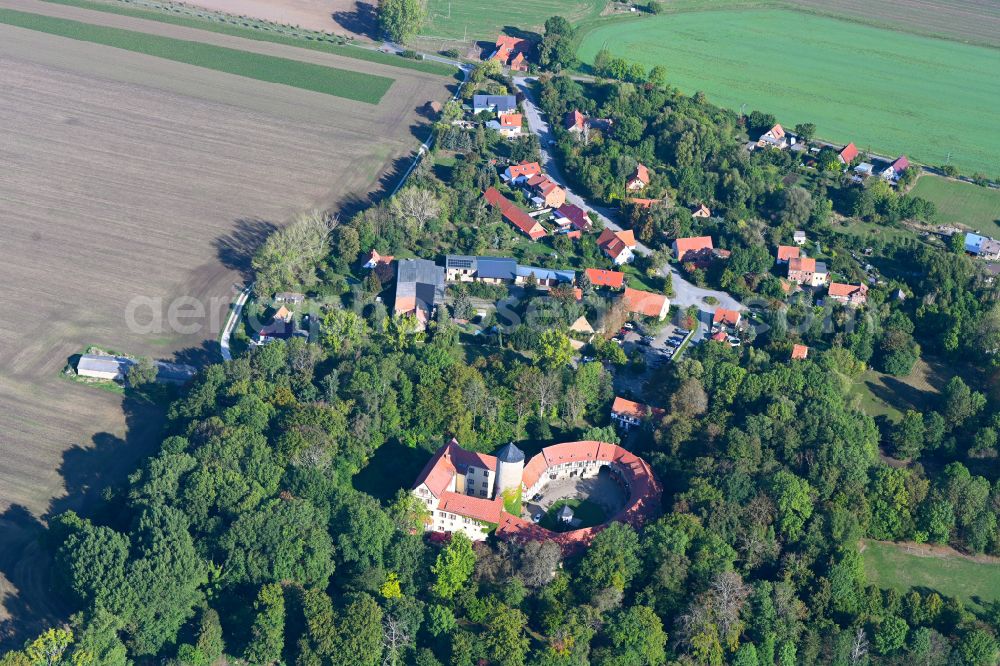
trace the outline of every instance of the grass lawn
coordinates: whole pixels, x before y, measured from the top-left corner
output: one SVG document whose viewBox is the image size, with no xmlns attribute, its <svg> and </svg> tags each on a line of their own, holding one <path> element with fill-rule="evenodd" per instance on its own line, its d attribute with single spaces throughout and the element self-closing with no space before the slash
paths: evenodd
<svg viewBox="0 0 1000 666">
<path fill-rule="evenodd" d="M 175 14 L 164 10 L 132 7 L 118 0 L 107 2 L 99 0 L 45 0 L 49 2 L 184 26 L 261 41 L 278 43 L 321 51 L 352 58 L 440 75 L 453 75 L 456 68 L 441 63 L 406 59 L 394 55 L 343 43 L 338 39 L 322 33 L 291 28 L 257 20 L 215 13 L 203 9 L 180 5 L 174 7 Z"/>
<path fill-rule="evenodd" d="M 882 588 L 892 588 L 902 592 L 917 588 L 937 591 L 941 595 L 958 597 L 968 606 L 981 611 L 985 602 L 1000 601 L 1000 565 L 990 562 L 979 562 L 952 552 L 948 549 L 929 548 L 917 546 L 910 548 L 906 545 L 869 541 L 865 541 L 863 556 L 868 581 Z"/>
<path fill-rule="evenodd" d="M 78 40 L 100 44 L 272 83 L 276 83 L 377 105 L 393 82 L 390 78 L 217 46 L 209 44 L 180 40 L 161 36 L 6 9 L 0 9 L 0 22 L 19 27 Z"/>
<path fill-rule="evenodd" d="M 549 509 L 539 523 L 542 527 L 555 531 L 568 531 L 572 529 L 581 529 L 601 524 L 607 520 L 606 512 L 600 505 L 587 499 L 569 498 L 556 501 Z M 579 525 L 572 528 L 558 520 L 557 513 L 565 505 L 570 506 L 574 513 L 574 518 L 582 521 Z"/>
<path fill-rule="evenodd" d="M 585 35 L 579 50 L 580 59 L 589 63 L 605 45 L 614 55 L 645 64 L 666 66 L 669 82 L 686 92 L 704 91 L 712 102 L 735 109 L 758 110 L 773 113 L 787 127 L 800 122 L 815 122 L 819 137 L 895 156 L 904 153 L 921 162 L 942 164 L 950 151 L 952 163 L 964 171 L 996 173 L 1000 138 L 990 120 L 1000 102 L 1000 87 L 994 85 L 996 71 L 1000 71 L 1000 50 L 935 39 L 790 10 L 754 9 L 680 13 L 639 19 L 599 22 Z"/>
<path fill-rule="evenodd" d="M 909 376 L 896 377 L 871 370 L 866 371 L 854 384 L 850 392 L 852 396 L 856 396 L 863 411 L 874 418 L 883 417 L 893 422 L 898 422 L 905 410 L 912 409 L 922 411 L 935 408 L 937 398 L 941 389 L 955 371 L 936 361 L 930 362 L 920 358 Z"/>
<path fill-rule="evenodd" d="M 946 224 L 960 224 L 971 228 L 980 233 L 994 237 L 1000 237 L 1000 190 L 982 187 L 974 184 L 952 180 L 929 174 L 920 176 L 910 193 L 936 203 L 938 213 L 935 221 Z"/>
<path fill-rule="evenodd" d="M 561 15 L 574 23 L 598 16 L 606 4 L 606 0 L 536 0 L 532 2 L 520 2 L 498 3 L 487 0 L 428 0 L 429 19 L 422 32 L 425 36 L 457 40 L 487 40 L 493 42 L 499 33 L 509 27 L 524 31 L 542 32 L 545 20 L 554 15 Z"/>
</svg>

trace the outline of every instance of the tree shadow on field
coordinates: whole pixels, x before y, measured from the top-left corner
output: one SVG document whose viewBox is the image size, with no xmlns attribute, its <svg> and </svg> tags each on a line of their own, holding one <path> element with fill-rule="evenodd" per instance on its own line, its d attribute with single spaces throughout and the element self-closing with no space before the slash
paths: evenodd
<svg viewBox="0 0 1000 666">
<path fill-rule="evenodd" d="M 413 160 L 413 154 L 407 154 L 397 158 L 385 169 L 380 177 L 378 185 L 375 191 L 370 195 L 374 204 L 388 197 L 402 177 L 408 170 Z"/>
<path fill-rule="evenodd" d="M 55 580 L 52 555 L 59 546 L 47 525 L 57 516 L 70 510 L 97 523 L 119 530 L 126 530 L 131 521 L 124 495 L 126 476 L 156 450 L 163 433 L 165 406 L 128 395 L 123 401 L 127 431 L 125 439 L 104 431 L 93 436 L 91 446 L 75 445 L 65 451 L 58 470 L 63 479 L 66 494 L 52 501 L 41 521 L 22 506 L 12 506 L 0 515 L 0 575 L 11 587 L 5 591 L 0 584 L 0 604 L 9 617 L 0 623 L 0 652 L 18 648 L 45 629 L 64 623 L 74 610 L 71 594 Z"/>
<path fill-rule="evenodd" d="M 169 362 L 188 365 L 200 368 L 220 361 L 220 348 L 217 340 L 204 340 L 200 346 L 194 346 L 173 352 L 173 357 Z"/>
<path fill-rule="evenodd" d="M 332 19 L 345 30 L 375 40 L 380 40 L 375 5 L 367 2 L 356 2 L 353 11 L 336 11 L 331 14 Z"/>
<path fill-rule="evenodd" d="M 42 541 L 46 531 L 44 525 L 22 505 L 12 505 L 0 514 L 0 579 L 4 579 L 10 588 L 0 583 L 0 607 L 8 616 L 0 622 L 0 654 L 12 649 L 20 648 L 26 640 L 35 636 L 58 620 L 67 617 L 67 609 L 59 607 L 58 596 L 52 588 L 50 577 L 51 571 L 50 560 Z"/>
<path fill-rule="evenodd" d="M 541 34 L 514 26 L 507 25 L 502 28 L 502 33 L 519 39 L 524 39 L 532 42 L 532 44 L 540 42 L 542 38 Z"/>
<path fill-rule="evenodd" d="M 216 238 L 213 242 L 219 260 L 227 268 L 241 272 L 247 280 L 252 276 L 251 262 L 253 255 L 266 238 L 278 228 L 274 223 L 264 220 L 252 218 L 243 218 L 236 220 L 235 229 L 230 233 Z"/>
<path fill-rule="evenodd" d="M 902 411 L 909 409 L 924 410 L 930 406 L 934 393 L 917 388 L 890 376 L 885 376 L 881 378 L 882 385 L 872 381 L 865 382 L 873 394 L 878 398 Z"/>
</svg>

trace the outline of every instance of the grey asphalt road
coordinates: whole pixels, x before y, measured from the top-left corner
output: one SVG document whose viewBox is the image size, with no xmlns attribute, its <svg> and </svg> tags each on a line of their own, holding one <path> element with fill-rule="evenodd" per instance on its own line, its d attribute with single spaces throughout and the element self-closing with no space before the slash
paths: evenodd
<svg viewBox="0 0 1000 666">
<path fill-rule="evenodd" d="M 528 120 L 529 130 L 538 135 L 541 145 L 542 167 L 552 178 L 561 183 L 567 193 L 567 201 L 586 211 L 593 211 L 606 227 L 616 230 L 623 229 L 615 220 L 618 212 L 606 207 L 591 205 L 569 187 L 554 157 L 554 151 L 549 142 L 555 142 L 555 135 L 534 100 L 534 92 L 531 87 L 534 77 L 520 77 L 514 79 L 515 86 L 524 94 L 525 100 L 523 106 Z M 694 305 L 702 309 L 713 310 L 717 307 L 739 310 L 745 309 L 743 305 L 728 293 L 702 288 L 688 282 L 673 265 L 669 264 L 663 269 L 671 273 L 675 294 L 670 303 L 684 308 Z M 636 254 L 649 255 L 652 251 L 646 245 L 639 243 L 635 250 Z M 709 305 L 704 299 L 713 297 L 719 302 Z"/>
</svg>

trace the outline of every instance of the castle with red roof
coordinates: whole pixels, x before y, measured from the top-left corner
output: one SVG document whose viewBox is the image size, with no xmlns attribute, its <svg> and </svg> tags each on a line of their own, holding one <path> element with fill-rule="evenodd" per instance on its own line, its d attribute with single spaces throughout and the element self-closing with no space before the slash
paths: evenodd
<svg viewBox="0 0 1000 666">
<path fill-rule="evenodd" d="M 425 530 L 442 533 L 464 532 L 472 540 L 484 540 L 493 531 L 501 538 L 517 540 L 548 540 L 556 542 L 566 554 L 585 547 L 606 524 L 565 532 L 554 532 L 506 511 L 504 500 L 517 498 L 518 492 L 529 497 L 544 491 L 549 482 L 563 479 L 596 477 L 603 469 L 621 487 L 627 499 L 622 507 L 609 521 L 625 522 L 637 527 L 660 514 L 662 491 L 648 463 L 618 445 L 596 441 L 576 441 L 547 446 L 525 464 L 525 453 L 512 443 L 505 445 L 494 455 L 466 451 L 453 439 L 436 452 L 421 471 L 411 491 L 431 512 Z"/>
</svg>

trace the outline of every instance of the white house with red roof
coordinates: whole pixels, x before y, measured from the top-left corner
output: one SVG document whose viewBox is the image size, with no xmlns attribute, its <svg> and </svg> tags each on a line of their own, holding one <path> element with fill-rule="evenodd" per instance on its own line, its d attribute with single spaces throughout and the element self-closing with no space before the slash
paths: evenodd
<svg viewBox="0 0 1000 666">
<path fill-rule="evenodd" d="M 779 245 L 777 249 L 777 264 L 787 264 L 791 259 L 800 257 L 801 250 L 798 246 L 794 246 Z"/>
<path fill-rule="evenodd" d="M 777 124 L 758 138 L 757 147 L 768 147 L 780 149 L 786 149 L 789 145 L 789 141 L 783 128 L 780 124 Z"/>
<path fill-rule="evenodd" d="M 638 163 L 635 170 L 626 182 L 626 189 L 629 191 L 640 191 L 646 188 L 650 182 L 650 175 L 647 167 L 640 163 Z"/>
<path fill-rule="evenodd" d="M 374 269 L 381 265 L 387 265 L 392 263 L 395 257 L 388 255 L 381 255 L 374 249 L 371 251 L 363 264 L 363 268 L 368 269 Z"/>
<path fill-rule="evenodd" d="M 586 130 L 586 118 L 579 110 L 575 109 L 566 114 L 564 121 L 564 127 L 569 133 L 581 134 Z"/>
<path fill-rule="evenodd" d="M 622 296 L 627 312 L 657 319 L 663 321 L 669 312 L 669 299 L 664 295 L 626 287 Z"/>
<path fill-rule="evenodd" d="M 517 164 L 509 166 L 501 175 L 501 179 L 507 183 L 516 184 L 524 182 L 534 176 L 542 173 L 541 167 L 538 162 L 533 162 L 523 161 Z"/>
<path fill-rule="evenodd" d="M 676 260 L 680 262 L 697 262 L 710 260 L 713 254 L 713 239 L 709 236 L 703 236 L 701 237 L 684 237 L 675 239 L 673 246 Z"/>
<path fill-rule="evenodd" d="M 498 118 L 487 123 L 487 127 L 497 132 L 503 137 L 509 139 L 516 138 L 522 134 L 522 128 L 523 114 L 517 113 L 509 113 L 507 114 L 498 114 Z"/>
<path fill-rule="evenodd" d="M 853 142 L 847 145 L 838 154 L 838 158 L 843 165 L 848 165 L 860 154 L 857 148 Z"/>
<path fill-rule="evenodd" d="M 591 284 L 595 287 L 602 287 L 616 290 L 621 289 L 624 285 L 625 274 L 621 272 L 592 268 L 587 268 L 584 272 Z"/>
<path fill-rule="evenodd" d="M 864 283 L 855 285 L 832 282 L 828 288 L 828 296 L 831 300 L 853 306 L 860 306 L 865 304 L 867 300 L 868 287 Z"/>
<path fill-rule="evenodd" d="M 879 174 L 882 178 L 893 183 L 895 183 L 905 170 L 910 167 L 910 163 L 905 155 L 902 155 Z"/>
<path fill-rule="evenodd" d="M 627 431 L 634 427 L 639 426 L 651 418 L 662 418 L 666 411 L 661 408 L 653 408 L 641 403 L 629 400 L 619 396 L 614 399 L 610 415 L 614 424 Z"/>
<path fill-rule="evenodd" d="M 495 49 L 488 59 L 498 61 L 503 66 L 508 67 L 513 71 L 528 71 L 528 65 L 525 53 L 530 49 L 530 42 L 524 39 L 506 35 L 500 35 L 496 41 Z"/>
<path fill-rule="evenodd" d="M 605 228 L 597 239 L 597 246 L 617 265 L 623 265 L 631 262 L 634 258 L 633 252 L 637 244 L 632 230 L 615 231 L 609 228 Z"/>
<path fill-rule="evenodd" d="M 789 260 L 787 277 L 789 281 L 799 285 L 818 287 L 827 284 L 828 274 L 826 265 L 822 262 L 817 262 L 816 259 L 807 257 L 796 257 Z"/>
</svg>

